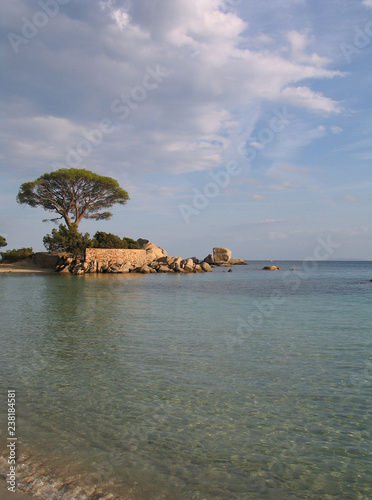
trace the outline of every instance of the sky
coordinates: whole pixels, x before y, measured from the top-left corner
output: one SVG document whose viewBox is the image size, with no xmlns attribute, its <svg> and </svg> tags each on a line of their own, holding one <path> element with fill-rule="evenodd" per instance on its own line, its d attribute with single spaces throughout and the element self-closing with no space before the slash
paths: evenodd
<svg viewBox="0 0 372 500">
<path fill-rule="evenodd" d="M 35 251 L 44 251 L 42 238 L 56 226 L 42 220 L 54 215 L 16 202 L 19 185 L 58 168 L 84 168 L 116 179 L 131 197 L 126 206 L 114 206 L 111 221 L 83 221 L 78 228 L 92 235 L 99 230 L 133 238 L 145 238 L 166 249 L 170 255 L 206 257 L 216 245 L 230 248 L 235 259 L 305 259 L 320 255 L 322 259 L 372 259 L 372 172 L 372 0 L 110 0 L 2 0 L 1 76 L 0 233 L 8 241 L 7 249 L 32 246 Z"/>
</svg>

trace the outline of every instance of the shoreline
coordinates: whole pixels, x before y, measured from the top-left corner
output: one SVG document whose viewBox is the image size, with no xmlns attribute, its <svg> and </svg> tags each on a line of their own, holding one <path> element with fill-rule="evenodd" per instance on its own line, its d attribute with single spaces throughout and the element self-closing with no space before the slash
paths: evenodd
<svg viewBox="0 0 372 500">
<path fill-rule="evenodd" d="M 30 259 L 24 260 L 12 263 L 0 263 L 0 273 L 41 273 L 46 274 L 46 273 L 50 274 L 55 272 L 53 269 L 41 267 L 33 263 Z"/>
</svg>

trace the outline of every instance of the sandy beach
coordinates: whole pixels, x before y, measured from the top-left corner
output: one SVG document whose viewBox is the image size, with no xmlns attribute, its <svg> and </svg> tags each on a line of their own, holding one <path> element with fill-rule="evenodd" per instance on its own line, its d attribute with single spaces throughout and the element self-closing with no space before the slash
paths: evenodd
<svg viewBox="0 0 372 500">
<path fill-rule="evenodd" d="M 26 259 L 21 261 L 13 263 L 0 263 L 0 273 L 52 273 L 55 272 L 51 269 L 46 268 L 42 268 L 32 263 L 31 259 Z"/>
</svg>

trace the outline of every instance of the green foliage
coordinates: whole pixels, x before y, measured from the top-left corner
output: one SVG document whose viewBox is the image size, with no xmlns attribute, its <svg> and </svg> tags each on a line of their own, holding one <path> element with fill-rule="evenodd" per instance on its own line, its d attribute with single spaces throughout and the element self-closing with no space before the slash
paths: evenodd
<svg viewBox="0 0 372 500">
<path fill-rule="evenodd" d="M 124 241 L 126 242 L 127 246 L 126 248 L 131 249 L 140 249 L 142 248 L 140 244 L 137 241 L 127 237 L 124 237 L 123 240 Z"/>
<path fill-rule="evenodd" d="M 141 249 L 140 245 L 134 240 L 130 238 L 125 237 L 121 238 L 118 236 L 111 233 L 101 232 L 103 231 L 99 231 L 94 234 L 91 246 L 95 248 L 128 249 L 126 248 L 135 249 Z"/>
<path fill-rule="evenodd" d="M 18 249 L 8 250 L 5 252 L 0 252 L 0 254 L 2 258 L 2 262 L 12 263 L 15 262 L 31 257 L 33 254 L 33 250 L 30 246 L 29 248 L 22 248 Z"/>
<path fill-rule="evenodd" d="M 4 247 L 8 245 L 7 244 L 6 239 L 2 236 L 0 234 L 0 247 Z"/>
<path fill-rule="evenodd" d="M 72 253 L 74 257 L 82 257 L 86 248 L 91 246 L 91 242 L 89 233 L 81 234 L 83 233 L 78 232 L 76 224 L 72 224 L 69 228 L 60 223 L 58 230 L 54 228 L 51 234 L 47 234 L 43 239 L 44 247 L 50 252 L 65 252 Z"/>
<path fill-rule="evenodd" d="M 117 181 L 109 177 L 101 176 L 85 169 L 61 169 L 43 175 L 34 181 L 28 182 L 21 185 L 17 198 L 19 203 L 36 207 L 40 206 L 50 212 L 56 212 L 59 216 L 52 221 L 63 219 L 68 227 L 75 223 L 76 229 L 83 218 L 102 220 L 111 218 L 112 213 L 104 210 L 117 203 L 125 205 L 129 198 L 128 193 L 120 187 Z"/>
</svg>

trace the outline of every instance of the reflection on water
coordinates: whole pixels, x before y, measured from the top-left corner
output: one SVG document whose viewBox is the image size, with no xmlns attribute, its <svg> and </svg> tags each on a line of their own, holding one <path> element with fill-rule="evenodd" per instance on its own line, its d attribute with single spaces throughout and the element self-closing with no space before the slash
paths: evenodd
<svg viewBox="0 0 372 500">
<path fill-rule="evenodd" d="M 372 267 L 367 263 L 358 267 L 326 266 L 305 280 L 297 294 L 285 294 L 284 301 L 251 329 L 239 329 L 239 320 L 246 322 L 252 313 L 268 308 L 271 291 L 283 287 L 279 273 L 262 273 L 251 268 L 233 268 L 235 272 L 180 276 L 158 275 L 97 275 L 81 277 L 49 275 L 0 277 L 0 308 L 2 323 L 0 365 L 3 395 L 9 386 L 17 389 L 17 426 L 20 443 L 19 479 L 26 489 L 41 490 L 46 498 L 99 498 L 112 492 L 116 498 L 208 498 L 361 498 L 370 496 L 372 481 L 368 463 L 371 425 L 370 316 L 371 287 L 356 284 Z M 0 425 L 2 450 L 5 445 L 5 412 L 1 404 Z"/>
</svg>

